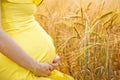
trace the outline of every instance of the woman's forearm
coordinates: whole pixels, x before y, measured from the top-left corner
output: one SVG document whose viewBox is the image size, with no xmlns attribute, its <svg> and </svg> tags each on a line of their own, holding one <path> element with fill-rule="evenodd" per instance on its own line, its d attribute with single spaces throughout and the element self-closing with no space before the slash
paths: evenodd
<svg viewBox="0 0 120 80">
<path fill-rule="evenodd" d="M 22 50 L 8 35 L 3 31 L 1 27 L 0 28 L 0 51 L 1 53 L 9 58 L 18 64 L 30 70 L 31 71 L 33 71 L 34 67 L 37 65 L 37 61 L 36 61 Z"/>
</svg>

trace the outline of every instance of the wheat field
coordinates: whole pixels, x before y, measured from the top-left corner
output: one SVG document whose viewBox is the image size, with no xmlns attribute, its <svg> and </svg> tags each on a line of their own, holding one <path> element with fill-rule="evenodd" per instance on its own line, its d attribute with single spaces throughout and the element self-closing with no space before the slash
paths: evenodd
<svg viewBox="0 0 120 80">
<path fill-rule="evenodd" d="M 61 62 L 57 69 L 72 76 L 77 80 L 120 80 L 120 0 L 44 0 L 40 6 L 38 6 L 38 10 L 35 14 L 36 18 L 43 27 L 52 37 L 54 41 L 56 47 L 56 51 L 58 55 L 59 54 L 61 58 Z"/>
</svg>

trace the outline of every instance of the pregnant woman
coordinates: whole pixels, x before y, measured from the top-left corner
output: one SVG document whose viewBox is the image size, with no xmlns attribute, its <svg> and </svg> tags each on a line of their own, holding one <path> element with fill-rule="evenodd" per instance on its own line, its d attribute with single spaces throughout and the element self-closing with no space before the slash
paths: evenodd
<svg viewBox="0 0 120 80">
<path fill-rule="evenodd" d="M 0 0 L 0 9 L 1 7 L 0 14 L 0 58 L 0 80 L 74 80 L 73 78 L 67 75 L 56 70 L 54 70 L 54 67 L 58 65 L 59 61 L 59 56 L 56 55 L 55 48 L 54 46 L 51 38 L 36 21 L 34 17 L 34 14 L 36 10 L 36 6 L 40 4 L 43 1 L 41 0 Z M 1 23 L 2 21 L 2 25 Z"/>
</svg>

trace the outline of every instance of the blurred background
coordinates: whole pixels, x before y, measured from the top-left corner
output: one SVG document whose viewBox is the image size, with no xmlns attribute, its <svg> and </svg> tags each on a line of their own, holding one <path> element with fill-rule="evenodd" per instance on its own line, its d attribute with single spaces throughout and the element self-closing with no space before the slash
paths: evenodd
<svg viewBox="0 0 120 80">
<path fill-rule="evenodd" d="M 72 76 L 77 80 L 120 80 L 120 0 L 44 0 L 40 6 L 38 6 L 38 9 L 35 15 L 36 19 L 45 30 L 50 34 L 54 41 L 56 47 L 56 51 L 58 55 L 59 54 L 61 58 L 61 62 L 57 69 Z"/>
</svg>

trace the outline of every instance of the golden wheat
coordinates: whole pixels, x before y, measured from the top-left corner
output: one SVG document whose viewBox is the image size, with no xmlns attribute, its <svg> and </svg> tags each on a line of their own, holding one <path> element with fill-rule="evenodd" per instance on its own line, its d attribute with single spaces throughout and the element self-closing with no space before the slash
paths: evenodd
<svg viewBox="0 0 120 80">
<path fill-rule="evenodd" d="M 38 10 L 36 14 L 36 18 L 44 28 L 53 38 L 54 39 L 57 52 L 61 57 L 61 62 L 58 68 L 57 69 L 61 70 L 61 71 L 71 75 L 77 80 L 106 80 L 119 80 L 120 78 L 120 27 L 120 0 L 44 0 L 42 4 L 38 7 Z"/>
</svg>

